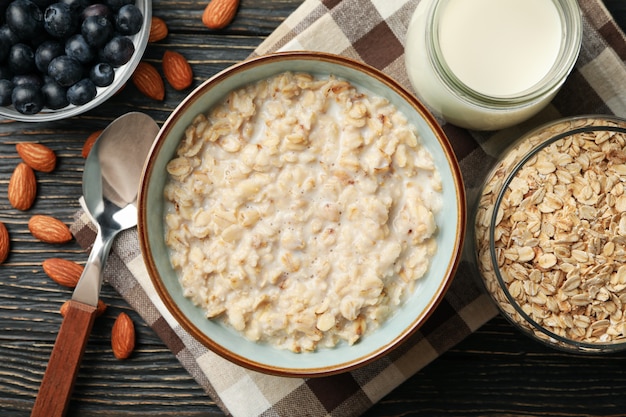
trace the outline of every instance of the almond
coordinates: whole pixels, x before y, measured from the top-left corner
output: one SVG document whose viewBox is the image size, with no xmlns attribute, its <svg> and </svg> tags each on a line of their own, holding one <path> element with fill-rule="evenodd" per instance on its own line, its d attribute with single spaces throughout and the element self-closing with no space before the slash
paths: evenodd
<svg viewBox="0 0 626 417">
<path fill-rule="evenodd" d="M 239 4 L 239 0 L 211 0 L 203 12 L 202 19 L 203 24 L 210 29 L 222 29 L 232 22 L 235 16 Z"/>
<path fill-rule="evenodd" d="M 151 20 L 151 24 L 149 34 L 148 42 L 152 43 L 157 42 L 164 39 L 168 34 L 168 28 L 166 22 L 162 19 L 158 17 L 152 16 Z"/>
<path fill-rule="evenodd" d="M 28 228 L 34 237 L 46 243 L 65 243 L 72 240 L 72 235 L 68 226 L 60 220 L 48 215 L 33 215 L 28 222 Z"/>
<path fill-rule="evenodd" d="M 98 304 L 96 310 L 96 317 L 99 317 L 103 315 L 107 308 L 107 306 L 102 300 L 98 300 Z M 59 311 L 62 316 L 65 317 L 67 310 L 69 301 L 66 301 L 61 307 Z"/>
<path fill-rule="evenodd" d="M 54 151 L 45 145 L 37 143 L 24 142 L 16 143 L 16 150 L 24 162 L 34 170 L 48 173 L 54 171 L 56 164 L 56 155 Z"/>
<path fill-rule="evenodd" d="M 8 187 L 8 198 L 11 205 L 16 209 L 24 211 L 29 209 L 34 202 L 37 191 L 37 184 L 35 175 L 33 169 L 25 163 L 21 162 L 17 166 L 11 176 Z"/>
<path fill-rule="evenodd" d="M 189 87 L 193 81 L 193 74 L 192 69 L 186 58 L 180 53 L 172 51 L 165 51 L 163 58 L 163 71 L 166 79 L 173 88 L 177 90 L 183 90 Z"/>
<path fill-rule="evenodd" d="M 97 130 L 89 135 L 85 141 L 82 149 L 81 154 L 83 158 L 87 158 L 88 155 L 95 142 L 99 137 L 103 131 L 104 130 Z"/>
<path fill-rule="evenodd" d="M 111 344 L 114 355 L 118 359 L 125 359 L 129 357 L 134 349 L 135 345 L 135 332 L 134 325 L 130 317 L 122 311 L 117 318 L 113 326 L 111 336 Z"/>
<path fill-rule="evenodd" d="M 164 100 L 165 89 L 163 80 L 154 66 L 145 62 L 140 62 L 131 77 L 132 82 L 141 93 L 152 99 L 160 101 Z"/>
<path fill-rule="evenodd" d="M 8 231 L 4 223 L 0 222 L 0 264 L 2 264 L 7 258 L 9 254 L 10 248 L 10 240 Z"/>
<path fill-rule="evenodd" d="M 49 258 L 42 263 L 43 270 L 50 278 L 58 284 L 67 287 L 72 288 L 76 287 L 84 268 L 83 266 L 72 261 L 60 258 Z"/>
</svg>

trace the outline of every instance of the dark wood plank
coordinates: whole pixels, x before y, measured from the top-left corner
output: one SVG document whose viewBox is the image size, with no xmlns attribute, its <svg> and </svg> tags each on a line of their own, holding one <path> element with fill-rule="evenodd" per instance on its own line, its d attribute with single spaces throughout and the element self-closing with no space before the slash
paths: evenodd
<svg viewBox="0 0 626 417">
<path fill-rule="evenodd" d="M 626 402 L 620 391 L 626 382 L 626 375 L 620 365 L 626 356 L 622 353 L 604 356 L 581 356 L 562 353 L 546 347 L 522 336 L 503 318 L 497 317 L 456 347 L 439 358 L 372 408 L 365 417 L 400 416 L 473 416 L 496 415 L 557 416 L 597 416 L 624 415 Z"/>
</svg>

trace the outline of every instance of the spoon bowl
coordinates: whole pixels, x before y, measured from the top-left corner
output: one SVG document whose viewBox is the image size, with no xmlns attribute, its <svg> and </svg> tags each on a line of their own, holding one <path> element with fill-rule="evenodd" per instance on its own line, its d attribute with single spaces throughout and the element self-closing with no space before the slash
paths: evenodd
<svg viewBox="0 0 626 417">
<path fill-rule="evenodd" d="M 86 160 L 83 176 L 83 193 L 85 205 L 97 228 L 97 234 L 90 257 L 72 298 L 93 305 L 97 305 L 99 291 L 102 281 L 102 269 L 114 238 L 118 233 L 137 224 L 137 212 L 136 203 L 139 183 L 144 162 L 159 130 L 155 121 L 144 113 L 132 112 L 121 116 L 106 128 L 93 146 Z"/>
</svg>

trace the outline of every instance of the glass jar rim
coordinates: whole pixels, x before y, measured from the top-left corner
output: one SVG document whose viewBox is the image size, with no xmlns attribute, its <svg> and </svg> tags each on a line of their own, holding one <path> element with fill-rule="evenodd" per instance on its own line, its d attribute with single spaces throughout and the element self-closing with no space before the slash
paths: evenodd
<svg viewBox="0 0 626 417">
<path fill-rule="evenodd" d="M 537 145 L 521 158 L 513 167 L 502 183 L 495 200 L 489 224 L 488 240 L 489 244 L 489 258 L 499 287 L 512 307 L 526 322 L 549 338 L 557 342 L 557 347 L 569 346 L 577 350 L 589 353 L 601 352 L 605 349 L 625 344 L 623 342 L 605 342 L 591 343 L 573 340 L 559 335 L 549 330 L 528 315 L 510 292 L 498 265 L 495 243 L 495 231 L 498 221 L 498 211 L 503 201 L 506 190 L 518 173 L 526 164 L 530 160 L 543 150 L 558 141 L 577 134 L 599 131 L 608 131 L 626 134 L 626 127 L 607 124 L 605 125 L 591 125 L 574 128 L 570 130 L 556 134 Z M 541 127 L 523 137 L 531 136 L 543 129 Z M 603 120 L 610 122 L 611 117 L 603 115 Z"/>
<path fill-rule="evenodd" d="M 483 106 L 487 105 L 496 108 L 505 108 L 510 109 L 512 105 L 522 107 L 546 95 L 558 90 L 572 70 L 577 60 L 581 48 L 583 31 L 582 22 L 582 13 L 578 4 L 577 0 L 552 0 L 558 10 L 562 25 L 562 37 L 559 52 L 549 72 L 537 83 L 533 87 L 514 95 L 493 96 L 482 93 L 470 87 L 457 77 L 446 62 L 439 43 L 439 27 L 442 10 L 450 0 L 436 0 L 432 4 L 428 13 L 426 32 L 426 47 L 428 57 L 437 75 L 445 86 L 466 101 Z"/>
</svg>

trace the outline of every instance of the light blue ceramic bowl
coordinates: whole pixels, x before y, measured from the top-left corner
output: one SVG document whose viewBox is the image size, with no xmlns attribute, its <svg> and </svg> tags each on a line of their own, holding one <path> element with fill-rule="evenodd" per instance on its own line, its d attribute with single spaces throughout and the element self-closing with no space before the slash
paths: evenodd
<svg viewBox="0 0 626 417">
<path fill-rule="evenodd" d="M 426 321 L 446 292 L 458 264 L 465 232 L 466 218 L 465 196 L 459 167 L 448 140 L 435 120 L 417 100 L 389 77 L 366 65 L 338 56 L 318 53 L 292 52 L 265 56 L 246 61 L 217 74 L 193 91 L 173 112 L 164 124 L 156 140 L 145 168 L 139 195 L 139 238 L 146 266 L 159 295 L 170 312 L 192 336 L 212 350 L 235 363 L 261 372 L 286 376 L 322 376 L 350 370 L 370 362 L 386 354 L 405 340 Z M 216 321 L 208 320 L 200 309 L 183 296 L 177 277 L 170 264 L 164 238 L 164 203 L 163 190 L 166 177 L 166 165 L 173 156 L 186 128 L 198 113 L 206 112 L 229 92 L 246 84 L 278 74 L 285 71 L 306 72 L 316 75 L 334 74 L 389 100 L 399 108 L 417 128 L 424 144 L 433 155 L 443 180 L 444 209 L 436 218 L 440 228 L 438 236 L 438 250 L 427 274 L 419 283 L 412 297 L 383 325 L 354 345 L 341 344 L 331 349 L 321 349 L 312 353 L 295 353 L 252 342 Z"/>
</svg>

